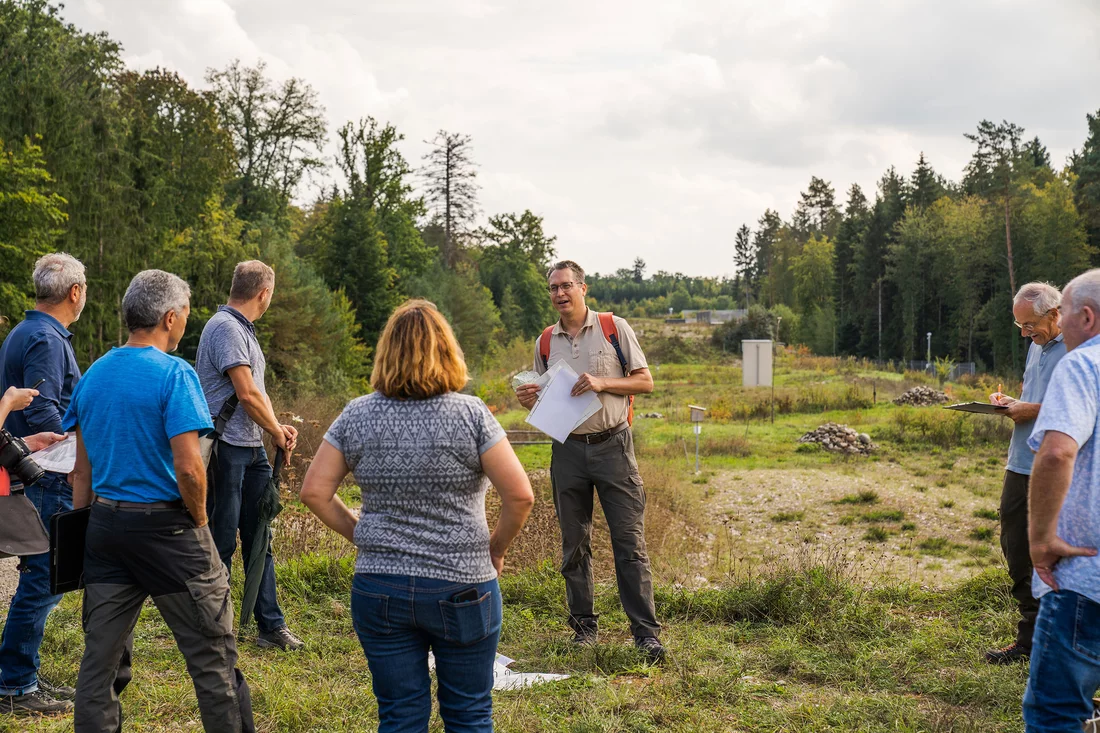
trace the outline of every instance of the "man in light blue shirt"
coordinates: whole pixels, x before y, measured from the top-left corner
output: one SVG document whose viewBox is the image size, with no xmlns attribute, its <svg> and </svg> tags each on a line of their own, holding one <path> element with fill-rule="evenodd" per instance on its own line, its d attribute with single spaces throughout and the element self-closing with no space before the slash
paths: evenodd
<svg viewBox="0 0 1100 733">
<path fill-rule="evenodd" d="M 1067 352 L 1059 324 L 1059 308 L 1062 298 L 1058 288 L 1046 283 L 1032 282 L 1021 287 L 1014 299 L 1013 311 L 1014 323 L 1031 343 L 1026 358 L 1022 391 L 1019 401 L 999 392 L 990 396 L 992 402 L 1006 407 L 1003 414 L 1015 422 L 1003 484 L 1000 506 L 1000 539 L 1012 584 L 1012 593 L 1018 604 L 1020 615 L 1015 641 L 1007 647 L 986 652 L 986 661 L 995 664 L 1006 664 L 1027 658 L 1030 653 L 1035 621 L 1040 605 L 1031 592 L 1032 569 L 1027 536 L 1029 482 L 1034 454 L 1027 444 L 1054 368 Z"/>
<path fill-rule="evenodd" d="M 1064 291 L 1062 325 L 1067 353 L 1053 373 L 1029 445 L 1036 453 L 1029 507 L 1030 553 L 1035 572 L 1033 591 L 1041 602 L 1033 639 L 1029 682 L 1022 706 L 1028 733 L 1080 730 L 1093 711 L 1092 697 L 1100 685 L 1100 559 L 1095 548 L 1100 546 L 1100 411 L 1100 269 L 1093 269 L 1071 281 Z"/>
</svg>

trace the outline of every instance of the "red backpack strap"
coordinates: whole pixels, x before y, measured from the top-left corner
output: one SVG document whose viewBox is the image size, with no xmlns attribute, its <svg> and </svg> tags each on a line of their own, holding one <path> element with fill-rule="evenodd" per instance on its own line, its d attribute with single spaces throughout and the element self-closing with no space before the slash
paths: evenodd
<svg viewBox="0 0 1100 733">
<path fill-rule="evenodd" d="M 544 369 L 548 369 L 548 361 L 550 353 L 551 339 L 554 326 L 548 326 L 543 331 L 539 339 L 539 353 L 543 362 Z"/>
<path fill-rule="evenodd" d="M 611 344 L 614 348 L 624 376 L 629 376 L 627 363 L 618 338 L 617 329 L 614 322 L 614 316 L 612 312 L 598 313 L 598 319 L 603 333 L 605 337 Z"/>
<path fill-rule="evenodd" d="M 612 312 L 598 313 L 598 319 L 604 336 L 611 344 L 615 350 L 624 377 L 629 376 L 628 366 L 627 361 L 621 347 L 618 337 L 617 329 L 614 322 L 614 315 Z M 634 395 L 629 396 L 628 419 L 628 424 L 632 426 L 633 420 Z"/>
</svg>

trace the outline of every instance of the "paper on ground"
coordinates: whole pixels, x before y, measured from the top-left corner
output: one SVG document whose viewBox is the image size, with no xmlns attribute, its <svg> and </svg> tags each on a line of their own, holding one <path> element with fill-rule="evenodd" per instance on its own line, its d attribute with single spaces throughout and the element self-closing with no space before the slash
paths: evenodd
<svg viewBox="0 0 1100 733">
<path fill-rule="evenodd" d="M 573 431 L 601 409 L 602 405 L 595 393 L 589 392 L 579 396 L 572 396 L 571 391 L 579 377 L 564 361 L 558 361 L 547 373 L 549 377 L 527 419 L 527 423 L 545 433 L 555 440 L 563 443 Z"/>
<path fill-rule="evenodd" d="M 569 675 L 550 673 L 522 673 L 512 671 L 507 667 L 515 661 L 503 655 L 498 654 L 494 663 L 494 690 L 513 690 L 532 686 L 536 684 L 553 681 L 567 679 Z M 429 652 L 429 669 L 435 669 L 435 662 L 434 655 Z"/>
<path fill-rule="evenodd" d="M 74 470 L 76 457 L 76 440 L 75 433 L 68 433 L 65 439 L 37 452 L 32 453 L 29 457 L 44 470 L 57 473 L 68 474 Z"/>
</svg>

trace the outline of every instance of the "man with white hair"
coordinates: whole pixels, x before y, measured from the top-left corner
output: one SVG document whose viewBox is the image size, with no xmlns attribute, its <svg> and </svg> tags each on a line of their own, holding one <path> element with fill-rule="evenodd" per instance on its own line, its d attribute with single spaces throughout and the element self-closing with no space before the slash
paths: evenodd
<svg viewBox="0 0 1100 733">
<path fill-rule="evenodd" d="M 195 688 L 204 730 L 225 733 L 254 730 L 248 686 L 238 669 L 228 575 L 215 548 L 206 515 L 206 476 L 198 439 L 213 428 L 196 372 L 185 360 L 171 356 L 183 335 L 189 313 L 190 288 L 181 278 L 160 270 L 145 270 L 133 278 L 122 301 L 122 316 L 130 334 L 126 345 L 114 349 L 93 364 L 73 394 L 63 427 L 77 432 L 77 457 L 74 471 L 73 504 L 78 508 L 91 505 L 85 548 L 83 621 L 85 647 L 77 682 L 74 725 L 76 733 L 108 733 L 121 730 L 122 714 L 119 695 L 131 678 L 132 635 L 146 598 L 151 596 L 184 657 Z"/>
<path fill-rule="evenodd" d="M 1028 732 L 1079 731 L 1093 712 L 1093 696 L 1100 685 L 1100 559 L 1095 548 L 1100 547 L 1100 290 L 1100 269 L 1093 269 L 1074 279 L 1066 286 L 1063 302 L 1062 328 L 1068 353 L 1054 371 L 1029 443 L 1035 455 L 1029 510 L 1030 555 L 1035 571 L 1033 592 L 1041 601 L 1033 640 L 1029 681 L 1023 700 L 1024 721 Z"/>
<path fill-rule="evenodd" d="M 1058 289 L 1048 283 L 1032 282 L 1020 288 L 1013 301 L 1014 324 L 1031 343 L 1026 357 L 1022 393 L 1018 400 L 998 392 L 990 396 L 991 402 L 1004 406 L 1003 414 L 1015 422 L 1010 444 L 1000 503 L 1000 539 L 1012 584 L 1012 594 L 1017 601 L 1020 614 L 1015 641 L 1007 647 L 986 652 L 986 661 L 993 664 L 1007 664 L 1028 658 L 1039 603 L 1031 593 L 1032 569 L 1027 535 L 1029 479 L 1032 473 L 1033 454 L 1027 443 L 1053 371 L 1067 351 L 1059 324 L 1059 309 L 1062 297 Z"/>
<path fill-rule="evenodd" d="M 62 419 L 81 374 L 71 342 L 73 335 L 67 328 L 80 317 L 87 295 L 84 264 L 66 253 L 52 253 L 39 258 L 32 273 L 36 296 L 35 309 L 25 312 L 25 319 L 12 329 L 0 348 L 0 394 L 11 387 L 37 389 L 38 397 L 22 412 L 11 412 L 3 425 L 14 437 L 26 437 L 42 432 L 61 433 Z M 73 688 L 50 685 L 38 677 L 39 653 L 47 617 L 62 597 L 49 592 L 49 556 L 44 554 L 22 558 L 18 587 L 8 612 L 0 644 L 0 712 L 42 715 L 63 714 L 72 709 Z M 40 512 L 43 523 L 48 527 L 51 515 L 72 509 L 72 490 L 64 474 L 50 472 L 24 492 Z"/>
</svg>

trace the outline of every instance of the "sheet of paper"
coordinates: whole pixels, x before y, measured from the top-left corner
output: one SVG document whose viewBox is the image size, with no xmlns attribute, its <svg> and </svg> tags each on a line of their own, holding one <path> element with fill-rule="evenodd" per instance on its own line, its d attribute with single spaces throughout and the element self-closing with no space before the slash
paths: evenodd
<svg viewBox="0 0 1100 733">
<path fill-rule="evenodd" d="M 603 407 L 595 393 L 589 392 L 579 396 L 572 396 L 571 391 L 579 377 L 564 361 L 558 361 L 547 373 L 549 379 L 540 392 L 538 400 L 527 418 L 526 422 L 561 443 L 568 439 L 568 435 Z"/>
<path fill-rule="evenodd" d="M 559 680 L 568 679 L 569 675 L 553 673 L 522 673 L 512 671 L 507 667 L 515 661 L 503 655 L 498 654 L 494 664 L 494 690 L 511 690 L 524 688 L 537 684 Z M 435 670 L 435 662 L 434 655 L 429 651 L 428 664 L 430 670 Z"/>
<path fill-rule="evenodd" d="M 533 371 L 525 371 L 517 374 L 513 377 L 511 383 L 514 390 L 521 386 L 527 384 L 537 384 L 540 388 L 544 387 L 550 377 L 550 370 L 541 375 Z"/>
<path fill-rule="evenodd" d="M 1003 414 L 1006 407 L 994 405 L 990 403 L 978 402 L 969 402 L 967 403 L 961 403 L 945 406 L 945 409 L 976 413 L 989 414 Z"/>
<path fill-rule="evenodd" d="M 65 439 L 42 450 L 30 454 L 30 458 L 44 470 L 64 474 L 70 473 L 74 469 L 76 457 L 76 438 L 75 433 L 68 433 Z"/>
</svg>

